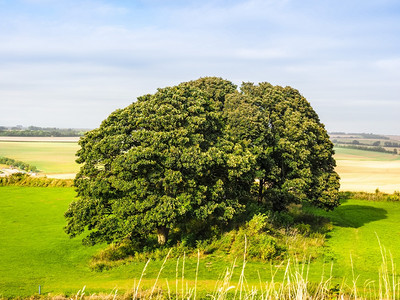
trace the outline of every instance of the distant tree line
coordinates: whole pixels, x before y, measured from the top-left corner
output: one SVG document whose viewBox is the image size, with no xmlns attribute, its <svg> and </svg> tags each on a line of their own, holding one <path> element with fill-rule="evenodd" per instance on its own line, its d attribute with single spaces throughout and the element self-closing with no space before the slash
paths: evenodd
<svg viewBox="0 0 400 300">
<path fill-rule="evenodd" d="M 0 164 L 3 164 L 11 166 L 29 172 L 29 171 L 33 172 L 37 172 L 39 171 L 36 166 L 33 166 L 24 162 L 15 160 L 10 158 L 0 156 Z"/>
<path fill-rule="evenodd" d="M 355 199 L 371 201 L 400 201 L 400 192 L 398 191 L 394 191 L 394 193 L 390 194 L 382 192 L 377 188 L 374 193 L 362 192 L 352 192 L 348 191 L 339 193 L 339 197 L 343 200 L 350 199 Z"/>
<path fill-rule="evenodd" d="M 381 135 L 374 134 L 370 133 L 360 133 L 362 134 L 358 134 L 364 139 L 381 139 L 388 140 L 389 138 L 389 137 Z"/>
<path fill-rule="evenodd" d="M 328 134 L 333 135 L 346 135 L 346 138 L 354 138 L 358 137 L 364 139 L 378 139 L 389 140 L 390 138 L 386 136 L 382 135 L 375 134 L 371 133 L 354 133 L 336 132 L 331 132 Z"/>
<path fill-rule="evenodd" d="M 400 147 L 400 143 L 394 142 L 385 141 L 383 144 L 383 147 Z M 363 145 L 370 145 L 368 144 L 359 142 L 358 140 L 354 140 L 350 143 L 352 144 Z M 372 143 L 372 146 L 381 146 L 381 141 L 376 141 Z M 345 144 L 345 142 L 340 142 L 343 143 Z"/>
<path fill-rule="evenodd" d="M 370 146 L 352 145 L 343 145 L 337 144 L 334 146 L 338 147 L 354 149 L 361 150 L 370 151 L 387 153 L 394 154 L 398 154 L 398 153 L 397 149 L 390 150 L 386 150 L 384 147 L 378 146 Z"/>
<path fill-rule="evenodd" d="M 43 127 L 30 126 L 26 128 L 20 127 L 8 127 L 0 126 L 0 136 L 9 136 L 32 137 L 78 137 L 83 135 L 87 130 L 81 129 L 74 129 L 70 128 L 66 129 L 57 128 Z"/>
<path fill-rule="evenodd" d="M 400 147 L 400 143 L 392 142 L 384 142 L 384 146 L 387 147 Z"/>
<path fill-rule="evenodd" d="M 381 146 L 381 141 L 376 141 L 371 144 L 369 143 L 363 143 L 363 142 L 358 140 L 346 141 L 334 139 L 331 141 L 335 144 L 355 145 L 374 146 Z M 383 144 L 383 147 L 400 147 L 400 143 L 394 142 L 386 142 L 386 140 Z"/>
<path fill-rule="evenodd" d="M 343 147 L 361 150 L 389 153 L 394 154 L 398 154 L 398 150 L 397 149 L 389 150 L 383 147 L 391 148 L 398 147 L 400 148 L 400 143 L 389 141 L 385 141 L 381 147 L 381 141 L 376 141 L 371 144 L 367 143 L 360 142 L 359 140 L 345 141 L 334 139 L 331 141 L 338 147 Z"/>
</svg>

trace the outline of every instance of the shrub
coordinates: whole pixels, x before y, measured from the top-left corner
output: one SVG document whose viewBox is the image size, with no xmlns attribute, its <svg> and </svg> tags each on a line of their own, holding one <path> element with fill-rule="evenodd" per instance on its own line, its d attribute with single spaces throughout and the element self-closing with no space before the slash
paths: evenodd
<svg viewBox="0 0 400 300">
<path fill-rule="evenodd" d="M 248 242 L 247 251 L 247 257 L 250 259 L 255 259 L 270 260 L 275 258 L 284 251 L 283 245 L 279 245 L 277 238 L 273 236 L 275 232 L 272 225 L 269 221 L 269 217 L 265 214 L 255 214 L 253 218 L 235 232 L 234 238 L 231 238 L 232 241 L 231 246 L 228 252 L 235 255 L 238 255 L 243 252 L 243 246 L 246 238 Z"/>
<path fill-rule="evenodd" d="M 305 236 L 309 236 L 311 232 L 311 228 L 310 224 L 309 224 L 299 223 L 301 224 L 297 224 L 295 227 L 299 232 Z"/>
</svg>

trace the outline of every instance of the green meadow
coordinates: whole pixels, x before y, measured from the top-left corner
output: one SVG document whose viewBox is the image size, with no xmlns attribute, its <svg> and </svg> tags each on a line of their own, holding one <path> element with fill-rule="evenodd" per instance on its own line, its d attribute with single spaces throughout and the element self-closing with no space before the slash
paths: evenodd
<svg viewBox="0 0 400 300">
<path fill-rule="evenodd" d="M 75 173 L 79 170 L 79 166 L 75 161 L 75 154 L 79 148 L 79 145 L 75 142 L 34 142 L 20 141 L 16 142 L 10 141 L 0 141 L 0 156 L 6 157 L 25 162 L 35 166 L 44 173 L 48 174 L 55 173 L 60 174 L 71 173 Z"/>
<path fill-rule="evenodd" d="M 382 263 L 382 259 L 381 250 L 386 253 L 386 258 L 389 260 L 393 259 L 394 263 L 400 266 L 400 224 L 398 221 L 400 217 L 400 203 L 396 202 L 377 202 L 371 201 L 350 199 L 341 204 L 338 208 L 331 212 L 325 212 L 321 210 L 311 209 L 314 213 L 328 217 L 333 223 L 333 229 L 327 236 L 327 240 L 325 248 L 325 256 L 331 259 L 333 264 L 333 276 L 338 279 L 344 277 L 353 281 L 353 271 L 357 279 L 357 283 L 360 287 L 368 280 L 373 280 L 377 283 L 378 270 Z"/>
<path fill-rule="evenodd" d="M 92 271 L 89 267 L 90 257 L 103 246 L 90 247 L 82 246 L 80 238 L 70 239 L 63 231 L 64 222 L 63 214 L 76 194 L 72 188 L 13 187 L 0 187 L 0 258 L 0 297 L 28 296 L 37 293 L 40 284 L 43 294 L 60 295 L 72 295 L 85 286 L 88 293 L 109 293 L 115 288 L 121 293 L 131 291 L 140 278 L 145 262 L 131 263 L 101 272 Z M 357 285 L 361 290 L 368 279 L 378 282 L 378 271 L 382 261 L 378 239 L 392 255 L 398 265 L 400 256 L 400 222 L 400 204 L 392 202 L 374 202 L 355 200 L 348 200 L 332 212 L 325 212 L 313 209 L 314 213 L 330 217 L 335 227 L 328 235 L 326 244 L 322 250 L 320 257 L 311 262 L 308 281 L 317 283 L 321 281 L 322 271 L 328 278 L 332 264 L 333 285 L 342 283 L 343 278 L 348 286 L 352 286 L 353 272 L 357 277 Z M 182 283 L 192 286 L 196 279 L 197 257 L 179 258 L 169 259 L 160 276 L 159 285 L 165 288 L 168 280 L 171 290 L 176 288 L 181 289 Z M 212 292 L 218 279 L 232 264 L 233 260 L 215 256 L 202 256 L 200 260 L 197 283 L 200 295 Z M 271 271 L 279 270 L 276 279 L 282 278 L 286 265 L 278 267 L 276 262 L 250 262 L 246 265 L 245 274 L 249 286 L 260 286 L 259 281 L 265 282 L 271 280 Z M 162 260 L 150 262 L 143 277 L 141 284 L 142 288 L 151 288 L 157 277 L 162 264 Z M 237 283 L 242 267 L 242 258 L 239 256 L 234 267 L 233 286 Z"/>
<path fill-rule="evenodd" d="M 88 293 L 110 293 L 114 288 L 122 292 L 131 290 L 141 275 L 146 262 L 124 265 L 108 271 L 99 272 L 91 271 L 89 267 L 90 257 L 104 245 L 93 247 L 82 246 L 80 238 L 71 239 L 62 231 L 65 224 L 63 215 L 69 204 L 74 199 L 75 193 L 72 188 L 61 188 L 19 187 L 11 187 L 0 187 L 0 253 L 0 297 L 27 297 L 38 292 L 39 284 L 43 294 L 60 295 L 72 295 L 85 286 Z M 199 289 L 212 290 L 219 275 L 230 265 L 229 261 L 220 262 L 218 258 L 210 257 L 202 261 L 202 265 L 198 272 L 203 281 L 198 283 Z M 152 285 L 161 267 L 162 261 L 154 261 L 149 264 L 142 286 L 147 287 Z M 187 282 L 194 282 L 197 261 L 194 257 L 186 259 L 185 266 L 186 270 L 185 275 Z M 163 286 L 167 277 L 172 283 L 176 276 L 176 260 L 170 260 L 163 272 Z M 181 258 L 179 269 L 183 267 Z"/>
</svg>

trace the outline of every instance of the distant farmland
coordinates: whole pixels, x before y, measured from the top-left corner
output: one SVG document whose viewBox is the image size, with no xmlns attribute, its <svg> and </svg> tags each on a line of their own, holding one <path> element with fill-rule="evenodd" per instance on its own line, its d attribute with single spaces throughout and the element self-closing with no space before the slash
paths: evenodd
<svg viewBox="0 0 400 300">
<path fill-rule="evenodd" d="M 395 191 L 400 191 L 400 155 L 396 155 L 384 153 L 336 147 L 335 150 L 335 157 L 337 164 L 336 170 L 339 174 L 341 178 L 341 191 L 361 191 L 374 192 L 377 188 L 383 192 L 392 193 Z"/>
<path fill-rule="evenodd" d="M 62 177 L 70 177 L 79 170 L 79 166 L 75 161 L 75 154 L 79 148 L 77 142 L 77 138 L 73 139 L 57 138 L 6 138 L 0 139 L 0 156 L 6 157 L 25 162 L 35 166 L 45 174 L 57 174 Z"/>
</svg>

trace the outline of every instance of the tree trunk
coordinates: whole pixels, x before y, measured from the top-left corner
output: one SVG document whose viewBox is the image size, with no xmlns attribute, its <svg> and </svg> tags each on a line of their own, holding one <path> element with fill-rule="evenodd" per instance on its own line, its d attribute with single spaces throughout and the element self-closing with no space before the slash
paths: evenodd
<svg viewBox="0 0 400 300">
<path fill-rule="evenodd" d="M 258 198 L 258 202 L 261 203 L 263 199 L 263 195 L 264 183 L 264 179 L 259 179 L 259 185 Z"/>
<path fill-rule="evenodd" d="M 158 239 L 158 243 L 161 245 L 163 245 L 167 242 L 168 238 L 169 228 L 168 228 L 164 226 L 161 226 L 157 228 Z"/>
</svg>

